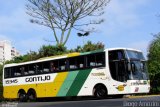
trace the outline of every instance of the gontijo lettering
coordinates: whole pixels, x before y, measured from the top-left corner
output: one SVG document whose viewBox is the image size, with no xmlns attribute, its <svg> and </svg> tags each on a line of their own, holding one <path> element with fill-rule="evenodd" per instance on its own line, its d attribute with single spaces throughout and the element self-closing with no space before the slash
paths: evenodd
<svg viewBox="0 0 160 107">
<path fill-rule="evenodd" d="M 50 75 L 46 75 L 48 76 L 42 76 L 30 77 L 25 79 L 26 82 L 32 82 L 43 81 L 47 81 L 51 79 Z"/>
</svg>

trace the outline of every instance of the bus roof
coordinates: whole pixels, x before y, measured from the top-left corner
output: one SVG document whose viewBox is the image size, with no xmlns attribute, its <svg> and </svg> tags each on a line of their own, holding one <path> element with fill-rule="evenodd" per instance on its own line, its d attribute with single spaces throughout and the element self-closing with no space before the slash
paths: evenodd
<svg viewBox="0 0 160 107">
<path fill-rule="evenodd" d="M 105 49 L 109 51 L 114 50 L 129 50 L 133 51 L 142 52 L 141 50 L 136 50 L 138 49 L 129 48 L 120 47 L 116 48 L 111 48 Z"/>
</svg>

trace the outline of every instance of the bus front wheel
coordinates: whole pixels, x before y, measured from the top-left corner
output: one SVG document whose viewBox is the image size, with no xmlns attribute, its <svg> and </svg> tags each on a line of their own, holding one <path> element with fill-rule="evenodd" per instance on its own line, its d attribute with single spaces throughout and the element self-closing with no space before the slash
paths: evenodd
<svg viewBox="0 0 160 107">
<path fill-rule="evenodd" d="M 94 96 L 97 98 L 103 98 L 107 97 L 107 90 L 105 86 L 103 85 L 98 85 L 94 87 Z"/>
</svg>

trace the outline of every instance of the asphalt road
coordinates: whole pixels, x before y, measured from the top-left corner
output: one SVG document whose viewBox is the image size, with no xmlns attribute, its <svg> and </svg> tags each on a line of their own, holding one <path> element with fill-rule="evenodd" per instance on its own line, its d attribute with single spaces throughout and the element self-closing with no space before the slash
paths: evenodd
<svg viewBox="0 0 160 107">
<path fill-rule="evenodd" d="M 33 102 L 21 103 L 16 102 L 2 103 L 1 104 L 0 103 L 1 107 L 160 107 L 160 96 L 156 96 L 152 97 L 138 98 L 129 98 L 113 99 L 109 98 L 105 99 L 99 99 L 101 100 L 89 98 L 82 98 L 78 100 L 72 99 L 75 101 L 67 100 L 59 100 L 55 99 L 50 101 Z M 8 106 L 9 105 L 11 106 Z"/>
</svg>

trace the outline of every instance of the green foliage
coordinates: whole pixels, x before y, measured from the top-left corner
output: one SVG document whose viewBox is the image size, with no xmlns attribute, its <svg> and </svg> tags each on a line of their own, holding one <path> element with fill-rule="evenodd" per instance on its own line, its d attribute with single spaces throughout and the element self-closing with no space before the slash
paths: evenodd
<svg viewBox="0 0 160 107">
<path fill-rule="evenodd" d="M 148 67 L 151 83 L 152 88 L 151 92 L 154 93 L 160 93 L 160 77 L 159 79 L 160 75 L 160 33 L 156 35 L 155 36 L 155 37 L 152 41 L 149 47 L 148 62 Z"/>
<path fill-rule="evenodd" d="M 66 47 L 62 46 L 53 46 L 49 45 L 47 46 L 43 45 L 39 50 L 39 56 L 40 58 L 43 57 L 51 56 L 65 54 L 63 53 L 67 53 L 67 51 Z"/>
<path fill-rule="evenodd" d="M 81 47 L 82 46 L 77 46 L 77 48 L 73 50 L 70 51 L 73 52 L 71 51 L 77 52 L 87 52 L 101 49 L 104 49 L 104 44 L 100 42 L 96 43 L 95 44 L 90 41 L 88 41 L 85 45 Z"/>
<path fill-rule="evenodd" d="M 88 41 L 87 44 L 86 43 L 83 47 L 83 52 L 86 52 L 95 50 L 104 49 L 104 45 L 103 44 L 99 42 L 95 44 L 94 44 L 90 41 Z"/>
</svg>

